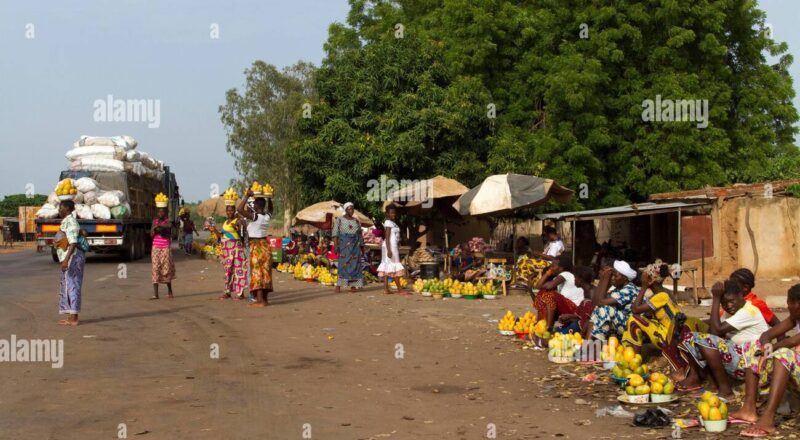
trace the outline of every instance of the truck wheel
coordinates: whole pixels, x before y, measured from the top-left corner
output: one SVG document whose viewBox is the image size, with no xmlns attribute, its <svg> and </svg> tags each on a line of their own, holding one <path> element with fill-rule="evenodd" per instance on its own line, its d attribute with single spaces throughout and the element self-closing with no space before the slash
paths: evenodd
<svg viewBox="0 0 800 440">
<path fill-rule="evenodd" d="M 135 258 L 135 246 L 133 238 L 133 234 L 130 230 L 125 233 L 123 240 L 123 247 L 121 251 L 121 256 L 124 261 L 133 261 Z"/>
<path fill-rule="evenodd" d="M 143 258 L 145 254 L 145 243 L 144 232 L 140 229 L 136 231 L 134 243 L 135 241 L 136 245 L 135 259 L 138 260 Z"/>
<path fill-rule="evenodd" d="M 51 255 L 54 262 L 58 263 L 59 261 L 57 253 L 55 248 L 53 247 L 51 247 Z"/>
</svg>

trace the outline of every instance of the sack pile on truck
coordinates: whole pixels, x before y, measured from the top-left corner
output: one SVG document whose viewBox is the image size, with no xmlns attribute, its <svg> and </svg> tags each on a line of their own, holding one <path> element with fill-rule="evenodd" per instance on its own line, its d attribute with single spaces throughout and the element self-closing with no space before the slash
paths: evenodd
<svg viewBox="0 0 800 440">
<path fill-rule="evenodd" d="M 101 137 L 83 135 L 65 155 L 70 162 L 69 170 L 78 171 L 99 171 L 114 172 L 127 171 L 138 175 L 156 179 L 163 179 L 164 163 L 151 157 L 145 152 L 136 150 L 138 143 L 132 136 L 123 136 Z"/>
<path fill-rule="evenodd" d="M 66 180 L 70 181 L 68 186 L 75 189 L 75 194 L 70 194 L 75 204 L 75 215 L 80 219 L 119 219 L 129 217 L 131 210 L 130 206 L 123 192 L 118 190 L 103 190 L 94 179 L 87 177 L 76 179 L 66 179 L 58 184 L 62 188 Z M 37 218 L 48 219 L 58 218 L 58 207 L 62 194 L 58 194 L 58 188 L 48 196 L 47 201 L 36 213 Z"/>
</svg>

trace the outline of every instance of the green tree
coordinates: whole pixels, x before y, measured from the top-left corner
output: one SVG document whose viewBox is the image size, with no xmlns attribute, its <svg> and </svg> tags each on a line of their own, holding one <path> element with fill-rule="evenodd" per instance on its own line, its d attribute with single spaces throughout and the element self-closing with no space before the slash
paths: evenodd
<svg viewBox="0 0 800 440">
<path fill-rule="evenodd" d="M 47 195 L 34 194 L 31 198 L 24 194 L 16 194 L 14 195 L 7 195 L 0 203 L 0 216 L 5 217 L 16 217 L 20 214 L 18 208 L 21 206 L 41 206 L 47 201 Z"/>
<path fill-rule="evenodd" d="M 286 231 L 301 200 L 297 177 L 289 165 L 287 152 L 296 147 L 300 140 L 298 119 L 302 117 L 302 106 L 314 98 L 312 76 L 315 69 L 310 63 L 301 62 L 280 71 L 275 67 L 257 60 L 245 73 L 245 86 L 241 94 L 236 88 L 226 92 L 226 104 L 219 107 L 221 118 L 228 136 L 227 149 L 235 158 L 235 165 L 242 178 L 231 182 L 243 190 L 254 180 L 270 184 L 274 187 L 277 210 L 283 213 L 283 224 Z"/>
<path fill-rule="evenodd" d="M 368 200 L 369 181 L 378 181 L 383 176 L 397 180 L 428 178 L 441 173 L 470 185 L 476 184 L 483 175 L 484 163 L 490 153 L 487 138 L 491 131 L 491 119 L 487 117 L 487 105 L 491 102 L 490 95 L 479 79 L 468 76 L 451 77 L 447 71 L 440 45 L 410 33 L 396 34 L 397 30 L 393 24 L 387 27 L 380 39 L 355 49 L 352 40 L 334 26 L 333 37 L 341 38 L 343 46 L 328 45 L 329 55 L 317 72 L 315 82 L 318 98 L 314 103 L 311 118 L 299 121 L 307 139 L 289 155 L 299 177 L 306 203 L 329 199 L 358 202 L 359 208 L 375 214 L 381 207 L 377 200 Z"/>
<path fill-rule="evenodd" d="M 590 187 L 590 199 L 577 201 L 581 206 L 592 207 L 644 200 L 650 193 L 758 180 L 778 161 L 795 162 L 798 113 L 791 101 L 795 94 L 787 68 L 793 60 L 785 43 L 775 43 L 764 31 L 764 14 L 753 1 L 712 0 L 695 2 L 652 0 L 610 3 L 587 0 L 352 0 L 346 23 L 331 25 L 326 58 L 317 83 L 331 85 L 330 78 L 342 78 L 322 95 L 331 104 L 314 124 L 303 129 L 312 137 L 304 146 L 324 158 L 363 135 L 382 137 L 368 121 L 384 121 L 393 105 L 376 106 L 372 99 L 353 100 L 348 91 L 356 95 L 387 69 L 410 68 L 396 59 L 366 57 L 368 53 L 380 53 L 387 44 L 402 46 L 403 42 L 389 41 L 398 23 L 417 48 L 434 48 L 438 77 L 446 78 L 446 86 L 469 81 L 481 94 L 466 97 L 465 108 L 477 108 L 487 97 L 497 106 L 498 116 L 486 129 L 479 119 L 470 120 L 482 129 L 469 131 L 468 145 L 481 145 L 466 160 L 478 159 L 478 168 L 464 167 L 457 175 L 470 184 L 489 174 L 512 171 L 540 174 L 574 188 L 584 182 Z M 670 100 L 708 100 L 708 126 L 700 129 L 695 122 L 644 122 L 642 105 L 659 97 Z M 438 162 L 453 165 L 447 150 L 456 144 L 423 144 L 410 165 L 425 173 L 438 168 Z M 363 165 L 375 160 L 383 167 L 382 142 L 364 159 L 345 163 L 355 171 L 347 177 L 359 181 L 381 167 Z M 351 195 L 338 184 L 341 179 L 318 177 L 302 181 L 308 190 Z M 380 102 L 409 101 L 408 93 L 421 94 L 412 87 L 398 88 L 389 82 Z M 767 64 L 766 55 L 778 58 L 774 65 Z M 425 131 L 436 134 L 435 127 L 425 126 Z M 394 139 L 404 138 L 401 130 Z"/>
</svg>

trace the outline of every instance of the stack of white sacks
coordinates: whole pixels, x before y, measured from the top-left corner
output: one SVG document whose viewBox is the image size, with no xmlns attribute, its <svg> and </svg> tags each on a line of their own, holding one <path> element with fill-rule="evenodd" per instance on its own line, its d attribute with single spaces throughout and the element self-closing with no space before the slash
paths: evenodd
<svg viewBox="0 0 800 440">
<path fill-rule="evenodd" d="M 152 158 L 145 152 L 135 150 L 138 143 L 132 136 L 99 137 L 81 136 L 80 140 L 73 144 L 73 148 L 66 153 L 66 157 L 70 162 L 70 169 L 78 171 L 128 171 L 151 178 L 163 178 L 164 162 Z"/>
<path fill-rule="evenodd" d="M 103 191 L 99 188 L 97 182 L 88 176 L 74 180 L 74 185 L 77 190 L 74 200 L 75 204 L 75 213 L 79 219 L 116 219 L 128 217 L 130 213 L 130 206 L 123 192 L 118 190 Z M 58 217 L 58 209 L 59 199 L 54 191 L 48 197 L 47 201 L 36 214 L 37 217 L 49 219 Z"/>
<path fill-rule="evenodd" d="M 135 139 L 129 136 L 101 137 L 81 136 L 80 140 L 73 144 L 73 148 L 65 154 L 70 163 L 70 171 L 105 171 L 109 172 L 128 171 L 141 176 L 160 179 L 163 177 L 163 162 L 151 158 L 147 153 L 135 150 L 138 143 Z M 77 191 L 74 201 L 76 205 L 75 213 L 79 219 L 113 219 L 124 218 L 130 215 L 130 206 L 123 192 L 118 190 L 102 190 L 95 180 L 88 177 L 75 179 L 73 183 Z M 58 217 L 58 209 L 59 199 L 55 192 L 51 192 L 47 201 L 37 213 L 36 217 L 49 219 Z"/>
</svg>

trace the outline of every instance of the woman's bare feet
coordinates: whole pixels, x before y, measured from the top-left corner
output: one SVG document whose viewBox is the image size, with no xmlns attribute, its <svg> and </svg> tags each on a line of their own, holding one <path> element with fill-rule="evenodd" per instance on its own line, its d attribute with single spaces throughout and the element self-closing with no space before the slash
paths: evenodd
<svg viewBox="0 0 800 440">
<path fill-rule="evenodd" d="M 730 413 L 730 418 L 734 418 L 740 420 L 751 423 L 756 423 L 758 420 L 758 415 L 756 411 L 743 408 L 738 411 Z"/>
<path fill-rule="evenodd" d="M 341 287 L 337 285 L 335 288 L 335 293 L 341 293 Z"/>
</svg>

